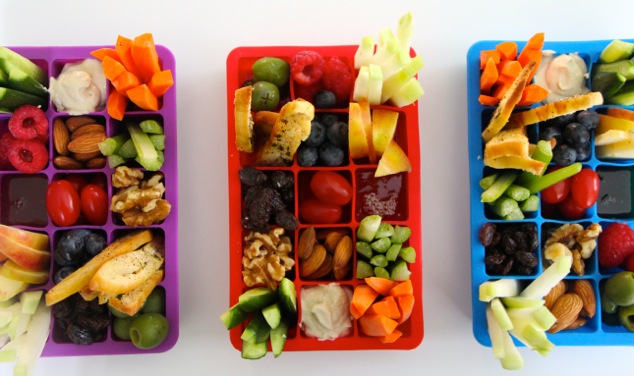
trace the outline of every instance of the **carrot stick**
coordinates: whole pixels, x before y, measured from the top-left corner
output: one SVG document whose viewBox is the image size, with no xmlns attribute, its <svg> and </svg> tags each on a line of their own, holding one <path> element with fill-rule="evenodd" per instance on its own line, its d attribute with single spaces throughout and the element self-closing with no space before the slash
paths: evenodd
<svg viewBox="0 0 634 376">
<path fill-rule="evenodd" d="M 124 72 L 120 74 L 115 78 L 111 80 L 112 85 L 114 86 L 117 91 L 127 96 L 127 91 L 140 85 L 142 83 L 137 76 L 132 73 L 128 71 L 124 71 Z"/>
<path fill-rule="evenodd" d="M 170 87 L 174 84 L 173 78 L 171 70 L 168 69 L 155 73 L 148 84 L 150 90 L 156 97 L 160 97 L 165 94 Z"/>
<path fill-rule="evenodd" d="M 403 334 L 400 330 L 396 329 L 394 329 L 390 334 L 383 336 L 378 337 L 378 339 L 382 342 L 380 343 L 386 344 L 393 343 L 400 338 Z"/>
<path fill-rule="evenodd" d="M 500 99 L 489 95 L 481 94 L 478 99 L 478 100 L 482 105 L 487 106 L 495 106 L 499 103 Z"/>
<path fill-rule="evenodd" d="M 405 295 L 413 295 L 413 286 L 411 280 L 405 280 L 407 281 L 400 282 L 390 290 L 389 294 L 395 297 Z"/>
<path fill-rule="evenodd" d="M 354 290 L 350 305 L 350 310 L 353 317 L 357 319 L 364 315 L 368 308 L 372 305 L 379 294 L 373 289 L 367 285 L 357 285 Z"/>
<path fill-rule="evenodd" d="M 490 92 L 491 88 L 496 82 L 498 78 L 498 70 L 492 58 L 489 58 L 486 64 L 484 69 L 481 74 L 480 81 L 480 88 L 482 93 L 486 94 Z"/>
<path fill-rule="evenodd" d="M 131 52 L 131 48 L 132 40 L 126 37 L 119 35 L 115 44 L 115 50 L 119 57 L 119 59 L 128 71 L 136 75 L 137 71 Z"/>
<path fill-rule="evenodd" d="M 399 295 L 395 299 L 400 311 L 399 325 L 403 324 L 406 321 L 410 318 L 414 307 L 415 299 L 414 295 Z"/>
<path fill-rule="evenodd" d="M 396 286 L 398 282 L 391 280 L 386 279 L 377 277 L 368 277 L 364 279 L 364 280 L 368 286 L 369 286 L 373 289 L 379 294 L 384 296 L 389 295 L 391 289 Z"/>
<path fill-rule="evenodd" d="M 128 103 L 128 98 L 123 95 L 115 90 L 114 90 L 109 93 L 107 104 L 107 111 L 110 116 L 114 119 L 118 120 L 122 120 Z"/>
<path fill-rule="evenodd" d="M 496 65 L 500 62 L 501 58 L 501 55 L 499 51 L 495 50 L 483 50 L 480 54 L 480 68 L 482 71 L 485 67 L 487 62 L 490 58 L 493 59 L 493 60 Z"/>
<path fill-rule="evenodd" d="M 148 83 L 155 74 L 161 71 L 158 56 L 152 34 L 150 33 L 144 33 L 135 37 L 131 44 L 131 53 L 134 63 L 137 68 L 139 77 L 144 83 Z"/>
<path fill-rule="evenodd" d="M 378 314 L 383 315 L 391 319 L 398 320 L 400 319 L 401 315 L 399 308 L 393 296 L 386 296 L 377 302 L 373 303 L 370 307 L 366 312 L 366 314 Z"/>
<path fill-rule="evenodd" d="M 115 50 L 116 49 L 110 48 L 102 48 L 93 51 L 92 50 L 90 54 L 94 57 L 101 61 L 107 56 L 119 62 L 121 62 L 119 56 Z"/>
<path fill-rule="evenodd" d="M 537 63 L 531 72 L 527 80 L 527 83 L 531 81 L 538 68 L 542 58 L 542 51 L 544 43 L 544 32 L 540 33 L 537 33 L 530 38 L 518 56 L 517 59 L 524 68 L 530 61 L 534 61 Z"/>
<path fill-rule="evenodd" d="M 516 60 L 506 60 L 500 62 L 497 67 L 500 75 L 508 77 L 511 82 L 515 80 L 515 79 L 520 73 L 522 69 L 522 65 Z"/>
<path fill-rule="evenodd" d="M 522 94 L 520 101 L 518 102 L 518 106 L 529 106 L 535 103 L 540 102 L 548 96 L 549 92 L 548 90 L 536 84 L 531 84 L 526 86 Z"/>
<path fill-rule="evenodd" d="M 125 67 L 118 61 L 109 56 L 105 56 L 102 62 L 103 71 L 106 78 L 111 81 L 115 80 L 118 76 L 127 71 Z"/>
<path fill-rule="evenodd" d="M 517 45 L 515 42 L 509 41 L 499 43 L 496 47 L 496 50 L 500 52 L 501 56 L 501 60 L 515 60 L 517 55 Z"/>
<path fill-rule="evenodd" d="M 359 318 L 358 321 L 362 331 L 365 335 L 372 336 L 386 336 L 392 333 L 396 329 L 398 322 L 387 317 L 382 315 L 374 314 L 366 314 Z"/>
<path fill-rule="evenodd" d="M 159 109 L 158 101 L 157 97 L 153 95 L 147 85 L 141 84 L 131 89 L 126 91 L 126 93 L 131 102 L 135 104 L 142 109 L 147 110 L 155 111 Z"/>
</svg>

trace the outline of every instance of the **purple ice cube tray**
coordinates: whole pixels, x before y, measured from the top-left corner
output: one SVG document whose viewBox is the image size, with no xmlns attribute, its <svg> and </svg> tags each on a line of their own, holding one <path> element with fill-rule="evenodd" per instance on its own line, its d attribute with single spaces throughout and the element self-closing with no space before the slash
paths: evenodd
<svg viewBox="0 0 634 376">
<path fill-rule="evenodd" d="M 111 118 L 105 109 L 87 114 L 105 126 L 107 136 L 119 134 L 127 121 L 139 122 L 146 119 L 154 119 L 162 123 L 166 137 L 164 155 L 165 161 L 160 171 L 164 174 L 165 198 L 171 205 L 171 212 L 163 222 L 142 228 L 150 228 L 158 234 L 164 235 L 165 246 L 164 280 L 158 285 L 165 290 L 166 302 L 166 317 L 169 323 L 169 335 L 158 347 L 146 350 L 137 349 L 130 341 L 119 340 L 113 333 L 112 324 L 108 329 L 105 338 L 90 345 L 77 345 L 64 338 L 52 317 L 51 331 L 42 355 L 47 357 L 60 356 L 68 356 L 158 353 L 170 350 L 176 344 L 179 334 L 178 261 L 178 201 L 176 84 L 165 93 L 160 102 L 160 108 L 156 111 L 147 111 L 128 107 L 122 122 Z M 111 211 L 104 226 L 78 225 L 67 227 L 56 226 L 48 217 L 46 221 L 16 226 L 24 229 L 48 234 L 51 254 L 50 277 L 45 284 L 31 286 L 30 290 L 48 290 L 54 286 L 53 276 L 56 268 L 53 258 L 58 239 L 63 232 L 75 228 L 85 228 L 98 230 L 105 235 L 108 243 L 132 231 L 139 229 L 126 226 Z M 31 60 L 47 72 L 49 78 L 58 76 L 66 63 L 77 62 L 87 58 L 92 58 L 90 52 L 100 48 L 114 46 L 56 46 L 54 47 L 6 47 Z M 92 175 L 103 174 L 108 182 L 108 203 L 113 195 L 113 189 L 110 182 L 114 169 L 108 166 L 98 169 L 65 170 L 59 169 L 51 162 L 56 154 L 51 134 L 53 121 L 58 118 L 69 118 L 69 113 L 57 111 L 54 104 L 49 101 L 44 109 L 49 122 L 49 137 L 47 144 L 49 155 L 49 163 L 38 175 L 47 179 L 49 183 L 61 178 L 68 173 Z M 175 60 L 173 54 L 164 46 L 156 45 L 162 69 L 170 69 L 176 82 Z M 18 175 L 31 177 L 16 170 L 0 170 L 0 198 L 8 194 L 6 182 L 10 181 Z M 7 130 L 11 114 L 0 113 L 0 134 Z M 0 210 L 0 216 L 3 224 L 7 224 L 8 215 Z M 107 93 L 114 89 L 109 83 Z M 141 167 L 129 165 L 133 168 Z"/>
</svg>

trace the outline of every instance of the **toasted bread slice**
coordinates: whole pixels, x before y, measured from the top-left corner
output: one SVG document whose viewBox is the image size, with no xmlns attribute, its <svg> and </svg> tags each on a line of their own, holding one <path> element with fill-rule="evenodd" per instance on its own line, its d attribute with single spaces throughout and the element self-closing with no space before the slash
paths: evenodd
<svg viewBox="0 0 634 376">
<path fill-rule="evenodd" d="M 109 306 L 119 311 L 127 314 L 131 316 L 135 315 L 143 306 L 148 297 L 157 285 L 162 281 L 164 274 L 163 269 L 158 269 L 151 277 L 147 279 L 138 287 L 122 295 L 111 297 L 108 301 Z"/>
<path fill-rule="evenodd" d="M 497 169 L 518 169 L 530 172 L 536 175 L 540 175 L 543 170 L 545 166 L 545 163 L 528 157 L 516 156 L 504 156 L 496 158 L 484 158 L 484 165 Z"/>
<path fill-rule="evenodd" d="M 300 98 L 287 103 L 281 108 L 278 120 L 276 122 L 266 143 L 261 149 L 258 154 L 257 163 L 261 165 L 274 166 L 286 166 L 292 163 L 295 153 L 301 142 L 307 139 L 311 131 L 311 122 L 314 117 L 314 107 L 311 103 Z"/>
<path fill-rule="evenodd" d="M 522 127 L 551 119 L 557 117 L 574 113 L 575 111 L 585 110 L 594 106 L 603 104 L 603 95 L 599 92 L 591 92 L 586 94 L 579 94 L 574 96 L 550 103 L 521 112 L 516 113 L 511 116 L 509 120 L 509 127 Z"/>
<path fill-rule="evenodd" d="M 253 116 L 251 112 L 252 86 L 246 86 L 235 90 L 234 107 L 235 128 L 236 136 L 236 146 L 239 151 L 250 153 L 254 152 L 253 141 Z"/>
<path fill-rule="evenodd" d="M 512 155 L 524 157 L 529 157 L 529 140 L 525 133 L 525 128 L 518 128 L 514 129 L 501 131 L 485 144 L 484 155 L 485 158 L 494 158 Z"/>
<path fill-rule="evenodd" d="M 501 131 L 507 123 L 511 115 L 514 108 L 521 99 L 523 91 L 527 83 L 528 78 L 536 63 L 535 61 L 529 61 L 504 94 L 492 116 L 492 117 L 487 127 L 482 133 L 483 140 L 487 142 L 494 136 Z"/>
<path fill-rule="evenodd" d="M 275 124 L 279 118 L 280 114 L 278 112 L 268 111 L 259 111 L 254 113 L 253 117 L 254 123 L 254 130 L 255 134 L 268 137 L 272 131 Z"/>
</svg>

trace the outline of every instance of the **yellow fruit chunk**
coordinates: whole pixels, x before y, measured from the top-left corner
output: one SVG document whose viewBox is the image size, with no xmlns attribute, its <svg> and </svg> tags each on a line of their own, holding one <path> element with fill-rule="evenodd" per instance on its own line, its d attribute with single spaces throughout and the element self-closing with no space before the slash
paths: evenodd
<svg viewBox="0 0 634 376">
<path fill-rule="evenodd" d="M 412 168 L 411 164 L 406 154 L 398 144 L 393 140 L 388 143 L 388 144 L 379 162 L 374 177 L 380 177 L 403 172 L 410 172 Z"/>
<path fill-rule="evenodd" d="M 364 158 L 368 156 L 369 150 L 365 127 L 363 120 L 361 107 L 359 103 L 351 102 L 349 105 L 349 146 L 350 158 L 355 159 Z"/>
<path fill-rule="evenodd" d="M 595 136 L 595 146 L 603 146 L 615 143 L 634 139 L 634 134 L 627 131 L 619 130 L 615 129 L 611 129 Z"/>
<path fill-rule="evenodd" d="M 378 158 L 382 156 L 389 143 L 394 137 L 398 121 L 399 113 L 394 111 L 382 109 L 375 109 L 372 113 L 372 136 L 375 153 Z"/>
<path fill-rule="evenodd" d="M 596 147 L 597 157 L 601 158 L 610 159 L 629 159 L 634 158 L 634 141 L 630 140 L 613 143 L 608 145 L 600 146 Z"/>
<path fill-rule="evenodd" d="M 25 268 L 17 264 L 11 260 L 7 260 L 4 264 L 1 270 L 0 274 L 6 277 L 26 283 L 31 284 L 42 284 L 48 282 L 49 272 L 48 267 L 44 270 L 33 270 Z"/>
<path fill-rule="evenodd" d="M 598 135 L 602 134 L 610 130 L 619 130 L 629 132 L 634 132 L 634 121 L 632 121 L 607 115 L 599 114 L 600 121 L 598 126 L 595 131 L 595 134 Z"/>
</svg>

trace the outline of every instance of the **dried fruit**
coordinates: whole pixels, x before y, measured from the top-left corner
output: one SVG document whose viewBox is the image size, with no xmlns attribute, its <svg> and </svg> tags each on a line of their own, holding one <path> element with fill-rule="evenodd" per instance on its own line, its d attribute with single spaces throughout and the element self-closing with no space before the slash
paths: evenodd
<svg viewBox="0 0 634 376">
<path fill-rule="evenodd" d="M 557 319 L 556 323 L 547 331 L 552 334 L 565 329 L 576 320 L 583 307 L 583 301 L 577 294 L 571 293 L 566 293 L 559 298 L 555 303 L 551 311 L 552 313 Z"/>
</svg>

